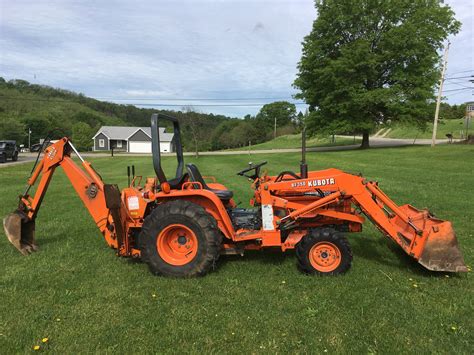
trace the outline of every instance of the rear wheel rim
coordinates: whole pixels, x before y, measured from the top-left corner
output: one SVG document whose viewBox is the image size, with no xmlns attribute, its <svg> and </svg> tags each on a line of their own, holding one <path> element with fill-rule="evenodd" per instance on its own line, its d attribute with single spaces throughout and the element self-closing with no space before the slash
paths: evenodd
<svg viewBox="0 0 474 355">
<path fill-rule="evenodd" d="M 171 224 L 164 228 L 158 235 L 156 245 L 159 256 L 168 264 L 176 266 L 180 266 L 190 263 L 195 257 L 198 250 L 198 240 L 195 233 L 191 229 L 184 225 L 180 224 Z"/>
<path fill-rule="evenodd" d="M 334 244 L 330 242 L 325 241 L 317 243 L 310 249 L 309 256 L 309 260 L 314 269 L 323 272 L 331 272 L 337 269 L 341 262 L 341 253 L 339 248 Z"/>
</svg>

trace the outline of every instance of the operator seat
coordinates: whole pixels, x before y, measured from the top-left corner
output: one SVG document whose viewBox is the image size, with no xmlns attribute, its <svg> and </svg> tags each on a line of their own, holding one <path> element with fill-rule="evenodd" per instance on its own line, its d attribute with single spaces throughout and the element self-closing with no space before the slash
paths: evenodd
<svg viewBox="0 0 474 355">
<path fill-rule="evenodd" d="M 217 195 L 221 200 L 226 201 L 230 200 L 233 196 L 233 192 L 229 190 L 219 190 L 210 188 L 206 183 L 203 178 L 199 170 L 196 165 L 189 163 L 191 164 L 186 164 L 187 169 L 189 173 L 189 175 L 190 181 L 199 182 L 202 186 L 202 188 L 210 191 Z"/>
</svg>

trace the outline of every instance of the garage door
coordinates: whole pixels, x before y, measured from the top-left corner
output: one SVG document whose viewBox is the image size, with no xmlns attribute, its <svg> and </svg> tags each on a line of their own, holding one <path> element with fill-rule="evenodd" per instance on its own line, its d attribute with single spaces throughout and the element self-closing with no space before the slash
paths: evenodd
<svg viewBox="0 0 474 355">
<path fill-rule="evenodd" d="M 129 143 L 129 152 L 134 153 L 152 153 L 151 142 L 146 142 L 132 141 L 130 142 Z"/>
</svg>

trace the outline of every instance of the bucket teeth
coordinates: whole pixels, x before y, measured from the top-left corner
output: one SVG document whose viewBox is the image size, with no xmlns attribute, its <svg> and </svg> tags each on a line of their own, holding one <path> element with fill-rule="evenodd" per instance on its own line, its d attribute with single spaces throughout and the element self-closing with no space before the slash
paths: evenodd
<svg viewBox="0 0 474 355">
<path fill-rule="evenodd" d="M 28 255 L 38 250 L 34 235 L 35 229 L 35 224 L 34 220 L 25 220 L 24 216 L 20 211 L 16 211 L 4 218 L 3 223 L 4 229 L 7 237 L 11 244 L 24 255 Z"/>
</svg>

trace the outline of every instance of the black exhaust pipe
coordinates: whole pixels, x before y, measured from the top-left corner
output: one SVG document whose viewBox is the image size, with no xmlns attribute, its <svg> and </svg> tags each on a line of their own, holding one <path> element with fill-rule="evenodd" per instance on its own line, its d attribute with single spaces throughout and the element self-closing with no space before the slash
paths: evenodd
<svg viewBox="0 0 474 355">
<path fill-rule="evenodd" d="M 308 167 L 306 163 L 306 127 L 304 124 L 302 131 L 302 158 L 300 164 L 300 175 L 302 179 L 306 179 L 308 176 Z"/>
</svg>

